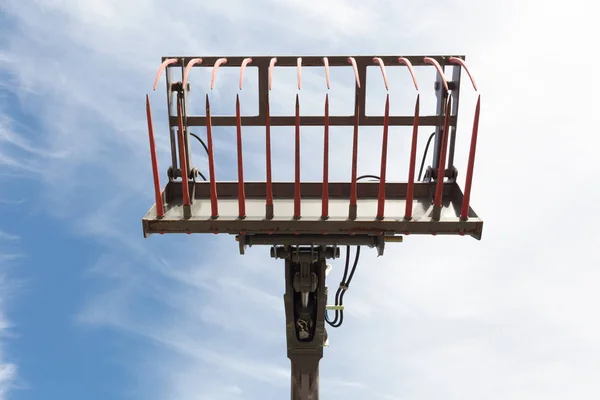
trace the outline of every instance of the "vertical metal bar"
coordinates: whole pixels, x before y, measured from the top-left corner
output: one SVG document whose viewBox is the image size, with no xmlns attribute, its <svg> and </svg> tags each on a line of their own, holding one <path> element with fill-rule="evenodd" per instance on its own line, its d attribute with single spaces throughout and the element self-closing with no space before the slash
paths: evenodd
<svg viewBox="0 0 600 400">
<path fill-rule="evenodd" d="M 184 86 L 183 83 L 185 76 L 184 59 L 181 59 L 181 79 L 182 85 L 181 90 L 182 96 L 182 116 L 184 123 L 184 136 L 186 156 L 186 171 L 192 171 L 191 148 L 189 141 L 189 129 L 188 124 L 187 113 L 189 102 L 189 92 L 188 87 Z"/>
<path fill-rule="evenodd" d="M 328 191 L 328 172 L 329 150 L 329 107 L 328 94 L 326 94 L 325 103 L 325 109 L 324 132 L 324 144 L 323 167 L 323 175 L 322 198 L 322 219 L 327 219 L 328 217 L 329 194 Z"/>
<path fill-rule="evenodd" d="M 420 110 L 420 96 L 418 93 L 416 100 L 415 107 L 412 139 L 410 160 L 408 180 L 406 201 L 405 214 L 404 219 L 408 220 L 412 219 L 413 201 L 414 196 L 415 178 L 416 159 L 418 136 L 418 122 Z"/>
<path fill-rule="evenodd" d="M 212 128 L 211 119 L 209 97 L 206 93 L 206 110 L 207 144 L 208 150 L 209 172 L 210 186 L 211 208 L 211 218 L 215 219 L 218 218 L 218 203 L 216 181 L 215 175 L 214 158 L 214 151 L 212 137 Z"/>
<path fill-rule="evenodd" d="M 436 115 L 443 115 L 448 94 L 443 84 L 443 78 L 439 74 L 435 74 L 437 75 L 435 83 L 436 95 Z M 439 159 L 441 144 L 442 133 L 443 126 L 436 126 L 435 130 L 435 134 L 432 163 L 431 166 L 434 167 L 439 164 Z"/>
<path fill-rule="evenodd" d="M 459 101 L 461 81 L 461 68 L 453 67 L 452 81 L 454 85 L 453 89 L 451 90 L 452 104 L 451 116 L 458 116 Z M 447 168 L 451 170 L 454 168 L 454 159 L 456 138 L 456 134 L 457 130 L 455 125 L 450 128 L 449 146 L 448 155 L 448 163 Z"/>
<path fill-rule="evenodd" d="M 267 90 L 265 105 L 265 113 L 266 153 L 266 218 L 271 220 L 274 216 L 273 195 L 272 188 L 272 173 L 271 150 L 270 120 L 269 94 Z"/>
<path fill-rule="evenodd" d="M 382 148 L 381 161 L 380 176 L 379 185 L 378 202 L 377 213 L 376 218 L 380 220 L 384 219 L 385 197 L 386 171 L 387 161 L 388 136 L 389 120 L 389 95 L 387 93 L 386 98 L 384 116 L 383 134 L 382 141 Z"/>
<path fill-rule="evenodd" d="M 350 194 L 349 215 L 349 219 L 355 220 L 357 216 L 357 167 L 358 145 L 358 138 L 359 116 L 359 106 L 358 101 L 355 104 L 355 116 L 353 140 L 352 161 L 351 181 Z"/>
<path fill-rule="evenodd" d="M 189 212 L 190 201 L 189 186 L 187 167 L 186 154 L 185 147 L 184 132 L 182 110 L 182 104 L 183 100 L 181 95 L 179 93 L 177 97 L 178 115 L 178 123 L 179 127 L 178 131 L 179 139 L 179 151 L 181 171 L 183 201 L 184 211 L 184 215 L 186 212 L 186 206 Z"/>
<path fill-rule="evenodd" d="M 467 167 L 465 187 L 460 218 L 462 220 L 467 220 L 468 218 L 469 206 L 471 189 L 474 166 L 476 147 L 477 140 L 479 119 L 480 111 L 480 95 L 478 95 L 474 119 L 471 142 L 468 163 Z"/>
<path fill-rule="evenodd" d="M 239 218 L 242 219 L 246 217 L 246 214 L 245 205 L 246 207 L 244 182 L 243 167 L 242 143 L 241 120 L 241 112 L 240 108 L 239 93 L 236 97 L 236 116 L 237 138 L 237 151 L 238 173 L 238 194 L 239 214 Z"/>
<path fill-rule="evenodd" d="M 160 218 L 164 217 L 164 206 L 161 193 L 160 178 L 159 179 L 158 164 L 155 144 L 151 110 L 150 103 L 148 94 L 146 96 L 146 111 L 148 128 L 150 148 L 151 160 L 152 166 L 155 195 L 156 209 L 157 217 Z"/>
<path fill-rule="evenodd" d="M 301 216 L 301 204 L 300 181 L 300 128 L 299 101 L 299 97 L 296 93 L 295 116 L 295 174 L 294 197 L 294 213 L 293 217 L 298 220 Z"/>
<path fill-rule="evenodd" d="M 448 98 L 445 110 L 445 119 L 442 134 L 442 140 L 438 168 L 436 187 L 435 194 L 433 214 L 432 218 L 436 221 L 439 221 L 441 213 L 441 208 L 443 191 L 444 175 L 446 160 L 446 154 L 448 138 L 449 134 L 448 130 L 451 107 L 451 98 Z"/>
<path fill-rule="evenodd" d="M 173 103 L 174 93 L 173 95 L 172 84 L 173 80 L 172 67 L 166 67 L 165 73 L 165 77 L 167 94 L 167 110 L 169 118 L 174 112 L 176 115 L 177 110 L 174 110 Z M 175 127 L 169 127 L 169 132 L 170 136 L 172 171 L 174 172 L 178 169 L 177 140 L 177 135 Z"/>
</svg>

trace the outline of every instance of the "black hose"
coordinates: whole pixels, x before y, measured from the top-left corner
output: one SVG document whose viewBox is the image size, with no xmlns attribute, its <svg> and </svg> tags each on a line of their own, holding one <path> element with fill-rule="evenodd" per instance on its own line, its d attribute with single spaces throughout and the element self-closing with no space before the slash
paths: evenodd
<svg viewBox="0 0 600 400">
<path fill-rule="evenodd" d="M 198 140 L 204 148 L 208 156 L 209 152 L 207 145 L 205 143 L 197 134 L 190 132 L 189 134 Z"/>
<path fill-rule="evenodd" d="M 421 178 L 425 162 L 429 146 L 430 146 L 431 141 L 435 135 L 435 132 L 433 132 L 429 137 L 424 151 L 422 160 L 419 172 L 417 181 L 421 181 Z"/>
<path fill-rule="evenodd" d="M 204 141 L 196 134 L 191 132 L 189 134 L 193 137 L 197 139 L 201 144 L 205 150 L 208 156 L 208 148 Z M 198 172 L 199 176 L 205 181 L 207 181 L 207 179 L 199 170 Z"/>
<path fill-rule="evenodd" d="M 344 295 L 348 289 L 356 270 L 358 263 L 360 255 L 360 246 L 357 246 L 357 248 L 353 265 L 349 275 L 347 274 L 348 270 L 350 254 L 350 246 L 347 246 L 346 257 L 346 263 L 344 272 L 344 276 L 336 293 L 336 297 L 335 306 L 343 306 L 343 299 Z M 336 328 L 340 327 L 343 322 L 343 310 L 335 310 L 335 317 L 333 321 L 329 320 L 326 312 L 326 321 L 331 327 Z M 346 282 L 346 277 L 349 279 Z"/>
</svg>

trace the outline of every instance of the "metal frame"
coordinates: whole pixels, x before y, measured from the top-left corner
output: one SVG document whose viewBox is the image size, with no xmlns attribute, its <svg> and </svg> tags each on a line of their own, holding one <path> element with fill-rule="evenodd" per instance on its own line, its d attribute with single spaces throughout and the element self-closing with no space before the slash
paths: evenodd
<svg viewBox="0 0 600 400">
<path fill-rule="evenodd" d="M 248 246 L 270 245 L 272 257 L 285 259 L 285 303 L 288 356 L 291 362 L 291 400 L 319 400 L 319 364 L 327 337 L 325 322 L 327 287 L 325 283 L 326 259 L 338 258 L 341 245 L 374 247 L 382 256 L 386 242 L 402 242 L 402 235 L 417 234 L 446 235 L 467 235 L 481 240 L 483 222 L 469 206 L 479 121 L 480 96 L 476 104 L 464 193 L 456 182 L 457 173 L 454 163 L 461 71 L 467 72 L 474 90 L 478 90 L 463 56 L 388 56 L 272 57 L 164 57 L 155 78 L 154 90 L 165 69 L 171 157 L 167 186 L 161 190 L 150 103 L 146 96 L 146 107 L 154 184 L 155 203 L 142 220 L 144 235 L 171 233 L 224 233 L 235 235 L 242 255 Z M 332 65 L 353 68 L 355 79 L 354 115 L 329 115 L 329 99 L 326 95 L 324 114 L 319 116 L 300 116 L 298 95 L 295 115 L 270 116 L 269 94 L 273 75 L 278 67 L 297 67 L 298 91 L 302 86 L 302 67 L 324 68 L 326 88 L 331 88 L 329 69 Z M 197 67 L 212 67 L 211 90 L 215 87 L 218 68 L 240 68 L 239 87 L 242 91 L 244 71 L 249 66 L 258 67 L 259 113 L 254 116 L 241 116 L 238 95 L 235 116 L 212 116 L 207 94 L 205 116 L 188 115 L 188 103 L 191 87 L 188 81 L 190 70 Z M 367 66 L 379 66 L 385 86 L 389 90 L 386 68 L 400 66 L 408 69 L 417 93 L 413 115 L 391 115 L 387 94 L 384 116 L 365 115 Z M 295 178 L 293 182 L 272 182 L 270 126 L 295 126 Z M 353 126 L 352 177 L 350 182 L 329 182 L 329 126 Z M 413 126 L 408 182 L 386 182 L 388 130 L 390 126 Z M 323 182 L 300 182 L 300 139 L 302 126 L 324 126 Z M 238 182 L 216 182 L 212 133 L 212 126 L 236 126 Z M 357 171 L 358 139 L 360 126 L 381 126 L 383 131 L 379 182 L 358 182 Z M 241 129 L 245 126 L 265 126 L 266 182 L 244 182 Z M 419 86 L 412 67 L 431 65 L 437 72 L 435 86 L 437 102 L 435 115 L 420 116 Z M 196 182 L 198 171 L 193 167 L 189 143 L 190 127 L 206 127 L 209 168 L 209 182 Z M 415 182 L 416 153 L 419 127 L 435 127 L 433 158 L 422 182 Z M 446 79 L 445 68 L 455 66 L 451 80 Z M 181 81 L 175 81 L 174 69 L 181 70 Z"/>
<path fill-rule="evenodd" d="M 482 233 L 483 223 L 469 206 L 469 220 L 460 220 L 460 213 L 464 195 L 456 182 L 445 182 L 443 192 L 443 214 L 437 222 L 433 217 L 433 193 L 436 189 L 432 183 L 420 182 L 414 184 L 415 217 L 408 220 L 404 217 L 408 187 L 407 183 L 386 182 L 385 187 L 385 202 L 388 209 L 400 211 L 400 215 L 388 213 L 385 218 L 375 219 L 375 210 L 379 197 L 379 182 L 357 182 L 357 202 L 359 211 L 356 220 L 350 221 L 345 212 L 340 216 L 339 209 L 346 209 L 351 190 L 351 184 L 346 182 L 332 182 L 328 183 L 329 197 L 329 209 L 338 210 L 338 214 L 324 218 L 314 212 L 321 210 L 323 196 L 323 184 L 319 182 L 301 182 L 301 209 L 313 209 L 311 216 L 294 219 L 291 214 L 291 204 L 294 200 L 294 182 L 272 182 L 274 213 L 272 218 L 266 218 L 263 209 L 266 196 L 266 186 L 264 182 L 245 182 L 246 209 L 255 213 L 245 218 L 238 218 L 238 182 L 220 182 L 216 183 L 220 217 L 212 218 L 210 214 L 210 183 L 204 182 L 189 183 L 190 192 L 193 193 L 191 204 L 191 218 L 182 218 L 182 183 L 174 181 L 168 183 L 161 197 L 167 206 L 163 218 L 157 218 L 156 204 L 143 219 L 144 235 L 171 233 L 224 233 L 249 237 L 260 235 L 265 239 L 253 242 L 249 238 L 247 244 L 275 245 L 280 244 L 331 244 L 331 235 L 337 235 L 335 245 L 357 245 L 356 237 L 389 236 L 407 234 L 469 235 L 479 240 Z M 293 237 L 293 241 L 282 241 L 284 235 Z M 379 253 L 383 255 L 383 247 L 378 246 Z M 372 242 L 367 238 L 364 244 Z"/>
</svg>

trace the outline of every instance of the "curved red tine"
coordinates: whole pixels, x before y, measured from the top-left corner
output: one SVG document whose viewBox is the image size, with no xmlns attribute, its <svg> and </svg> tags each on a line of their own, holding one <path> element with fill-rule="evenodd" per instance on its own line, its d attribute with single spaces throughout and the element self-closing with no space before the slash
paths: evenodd
<svg viewBox="0 0 600 400">
<path fill-rule="evenodd" d="M 172 58 L 166 60 L 162 62 L 156 74 L 153 87 L 154 92 L 158 83 L 158 81 L 163 71 L 167 66 L 178 62 L 178 59 Z"/>
<path fill-rule="evenodd" d="M 449 90 L 447 81 L 445 77 L 444 72 L 439 63 L 434 59 L 430 57 L 424 57 L 424 61 L 429 64 L 433 65 L 436 69 L 442 80 L 445 88 L 447 92 Z"/>
<path fill-rule="evenodd" d="M 480 95 L 478 95 L 474 119 L 471 142 L 468 162 L 466 176 L 465 189 L 463 199 L 461 214 L 460 216 L 461 220 L 467 220 L 468 216 L 471 188 L 474 166 L 478 129 L 480 110 Z"/>
<path fill-rule="evenodd" d="M 329 194 L 328 193 L 328 172 L 329 150 L 329 107 L 328 94 L 326 94 L 325 103 L 324 130 L 324 142 L 323 165 L 323 175 L 322 198 L 322 219 L 327 219 L 328 217 Z"/>
<path fill-rule="evenodd" d="M 323 61 L 323 62 L 325 69 L 326 78 L 327 88 L 330 89 L 330 75 L 328 58 L 324 56 Z"/>
<path fill-rule="evenodd" d="M 294 197 L 294 213 L 293 217 L 298 220 L 301 216 L 301 208 L 300 177 L 300 128 L 299 101 L 299 97 L 296 93 L 295 118 L 295 174 Z"/>
<path fill-rule="evenodd" d="M 408 68 L 412 78 L 415 88 L 417 91 L 419 90 L 417 82 L 416 76 L 413 65 L 412 64 L 407 58 L 403 57 L 399 57 L 398 60 L 401 63 L 405 64 Z"/>
<path fill-rule="evenodd" d="M 240 108 L 239 93 L 236 96 L 236 115 L 237 151 L 238 173 L 238 196 L 239 214 L 239 218 L 242 219 L 246 217 L 246 213 L 245 208 L 246 204 L 245 197 L 243 166 L 241 126 L 241 113 Z"/>
<path fill-rule="evenodd" d="M 349 214 L 349 219 L 355 220 L 357 216 L 357 165 L 358 145 L 359 111 L 359 105 L 357 101 L 355 104 L 354 126 L 353 139 L 352 162 L 351 179 L 350 195 Z"/>
<path fill-rule="evenodd" d="M 272 88 L 272 84 L 273 70 L 275 65 L 277 61 L 277 58 L 272 58 L 270 61 L 269 65 L 268 74 L 268 82 L 269 90 L 273 89 Z"/>
<path fill-rule="evenodd" d="M 158 168 L 158 163 L 156 149 L 155 144 L 153 127 L 150 103 L 148 94 L 146 96 L 146 110 L 148 129 L 150 149 L 151 160 L 152 166 L 155 195 L 156 211 L 158 219 L 164 217 L 164 205 L 162 200 L 160 180 Z"/>
<path fill-rule="evenodd" d="M 386 91 L 389 90 L 388 85 L 388 79 L 384 63 L 382 59 L 378 57 L 374 57 L 373 60 L 373 61 L 379 65 L 385 85 Z"/>
<path fill-rule="evenodd" d="M 352 66 L 354 71 L 356 82 L 357 87 L 360 88 L 360 79 L 359 75 L 356 61 L 353 57 L 349 57 L 348 60 L 349 63 L 353 65 Z"/>
<path fill-rule="evenodd" d="M 211 80 L 211 90 L 215 89 L 214 88 L 214 84 L 215 82 L 217 69 L 222 65 L 227 63 L 227 59 L 225 58 L 218 58 L 213 67 L 212 75 Z"/>
<path fill-rule="evenodd" d="M 189 186 L 185 146 L 185 139 L 184 132 L 183 119 L 182 102 L 181 95 L 178 95 L 177 100 L 178 107 L 177 111 L 178 123 L 178 136 L 180 145 L 179 146 L 180 159 L 181 173 L 182 183 L 183 205 L 186 206 L 190 206 L 190 201 Z"/>
<path fill-rule="evenodd" d="M 377 213 L 376 218 L 380 220 L 384 220 L 385 194 L 386 174 L 387 158 L 388 138 L 389 116 L 389 94 L 387 94 L 386 99 L 384 116 L 383 133 L 382 143 L 381 164 L 379 185 L 378 202 Z"/>
<path fill-rule="evenodd" d="M 301 88 L 301 75 L 302 59 L 303 58 L 299 57 L 297 59 L 297 74 L 298 86 L 298 90 L 302 89 Z"/>
<path fill-rule="evenodd" d="M 451 108 L 451 97 L 449 97 L 446 103 L 445 112 L 444 128 L 443 130 L 442 141 L 439 158 L 437 178 L 434 203 L 434 219 L 439 221 L 439 216 L 438 212 L 441 208 L 443 191 L 443 186 L 445 171 L 448 138 L 449 136 L 449 123 Z"/>
<path fill-rule="evenodd" d="M 413 200 L 414 196 L 415 176 L 416 159 L 418 136 L 420 106 L 420 96 L 418 93 L 417 96 L 415 105 L 412 140 L 411 149 L 409 170 L 407 190 L 405 212 L 404 220 L 408 220 L 412 219 Z"/>
<path fill-rule="evenodd" d="M 240 72 L 239 89 L 242 90 L 243 82 L 244 70 L 245 72 L 246 66 L 250 63 L 252 63 L 252 58 L 245 58 L 242 62 Z"/>
<path fill-rule="evenodd" d="M 270 119 L 270 112 L 269 97 L 268 92 L 266 97 L 265 112 L 265 122 L 266 144 L 266 212 L 266 218 L 271 219 L 274 217 L 273 212 L 273 203 L 272 180 L 271 150 Z"/>
<path fill-rule="evenodd" d="M 217 191 L 215 174 L 214 159 L 214 153 L 212 135 L 212 126 L 210 108 L 209 97 L 206 93 L 206 116 L 207 138 L 209 169 L 210 188 L 211 206 L 211 218 L 215 219 L 218 218 L 218 206 Z"/>
<path fill-rule="evenodd" d="M 478 91 L 478 89 L 474 79 L 466 64 L 462 59 L 455 57 L 450 57 L 449 60 L 451 63 L 460 65 L 463 69 L 464 68 L 468 75 L 471 81 L 473 87 L 475 91 Z"/>
<path fill-rule="evenodd" d="M 200 58 L 192 58 L 188 63 L 185 70 L 183 80 L 183 87 L 185 88 L 187 83 L 189 72 L 190 72 L 192 67 L 197 64 L 200 64 L 204 61 Z"/>
</svg>

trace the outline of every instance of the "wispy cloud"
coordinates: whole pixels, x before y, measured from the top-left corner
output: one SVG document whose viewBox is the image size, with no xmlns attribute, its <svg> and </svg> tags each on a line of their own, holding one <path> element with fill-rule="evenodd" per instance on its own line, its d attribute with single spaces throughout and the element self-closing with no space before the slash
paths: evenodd
<svg viewBox="0 0 600 400">
<path fill-rule="evenodd" d="M 400 247 L 389 246 L 383 260 L 366 251 L 346 301 L 347 311 L 343 328 L 329 331 L 330 341 L 321 368 L 323 393 L 336 398 L 424 399 L 437 398 L 589 398 L 600 393 L 594 371 L 600 369 L 597 337 L 600 333 L 594 307 L 600 299 L 594 284 L 600 277 L 594 268 L 598 263 L 595 207 L 600 198 L 593 176 L 597 137 L 583 134 L 598 122 L 593 95 L 600 88 L 583 72 L 597 57 L 589 52 L 593 21 L 581 3 L 571 2 L 567 10 L 552 4 L 513 2 L 491 5 L 476 1 L 448 4 L 432 1 L 413 6 L 383 0 L 374 2 L 244 2 L 231 0 L 205 3 L 183 0 L 169 5 L 156 1 L 8 1 L 10 29 L 0 59 L 0 66 L 10 85 L 2 85 L 29 115 L 36 115 L 35 127 L 0 117 L 0 163 L 11 173 L 36 173 L 49 213 L 104 248 L 104 254 L 90 268 L 88 278 L 107 282 L 107 288 L 91 294 L 77 319 L 84 324 L 106 327 L 147 340 L 149 352 L 160 361 L 135 364 L 140 376 L 157 376 L 146 384 L 146 398 L 283 398 L 288 395 L 289 367 L 285 356 L 282 266 L 258 247 L 242 258 L 231 238 L 163 237 L 141 239 L 140 218 L 153 202 L 142 100 L 151 84 L 160 56 L 168 54 L 341 54 L 466 52 L 484 95 L 473 204 L 487 222 L 482 243 L 463 238 L 411 237 Z M 366 155 L 379 154 L 379 131 L 361 142 L 360 169 L 367 173 L 377 169 L 377 156 L 367 162 Z M 404 179 L 406 138 L 395 141 L 394 179 Z M 346 179 L 349 142 L 335 148 L 341 152 L 332 174 Z M 464 92 L 461 127 L 467 133 L 472 115 L 473 93 Z M 281 150 L 278 173 L 285 174 L 289 146 L 284 132 L 274 143 Z M 458 169 L 464 171 L 469 135 L 460 135 L 457 142 Z M 0 389 L 4 390 L 15 374 L 13 364 L 0 368 Z M 323 91 L 302 92 L 303 100 L 320 110 Z M 303 157 L 306 175 L 318 177 L 319 163 Z M 163 170 L 168 160 L 166 134 L 158 142 Z M 262 177 L 262 156 L 259 150 L 247 158 Z M 263 137 L 249 132 L 248 148 L 261 148 Z M 222 150 L 218 171 L 234 172 Z M 164 93 L 151 94 L 156 111 L 164 104 Z M 193 82 L 201 93 L 207 86 L 198 73 Z M 156 114 L 157 132 L 164 132 L 164 115 Z M 307 142 L 306 153 L 321 140 L 316 133 Z M 589 60 L 559 54 L 588 54 Z M 350 81 L 339 85 L 342 93 L 352 87 Z M 226 98 L 211 94 L 224 108 Z M 230 133 L 224 132 L 218 146 L 224 145 Z M 565 30 L 547 22 L 560 20 Z M 340 108 L 348 101 L 338 93 Z M 282 86 L 282 96 L 294 94 Z"/>
<path fill-rule="evenodd" d="M 6 304 L 13 293 L 13 286 L 8 276 L 8 272 L 9 268 L 16 258 L 21 258 L 20 254 L 15 253 L 14 247 L 15 243 L 19 241 L 19 237 L 0 230 L 0 400 L 8 399 L 9 393 L 15 386 L 17 382 L 17 365 L 10 361 L 10 357 L 5 353 L 6 343 L 6 339 L 10 336 L 12 329 L 12 325 L 7 318 L 6 313 Z"/>
</svg>

